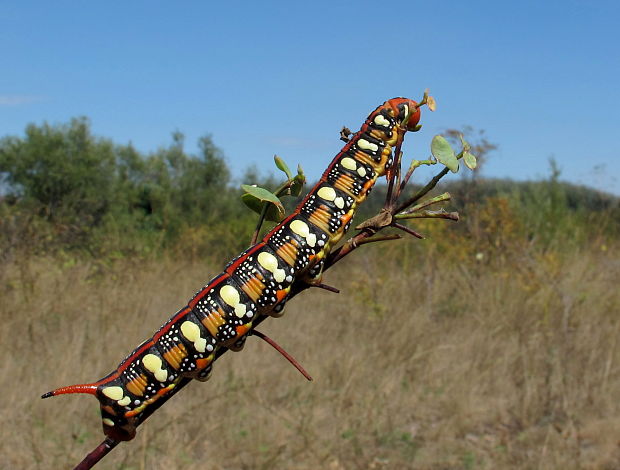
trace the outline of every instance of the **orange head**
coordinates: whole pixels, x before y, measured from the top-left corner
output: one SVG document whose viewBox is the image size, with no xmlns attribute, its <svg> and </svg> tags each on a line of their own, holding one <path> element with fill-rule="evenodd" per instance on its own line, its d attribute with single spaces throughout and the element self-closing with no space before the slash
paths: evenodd
<svg viewBox="0 0 620 470">
<path fill-rule="evenodd" d="M 403 122 L 407 115 L 410 115 L 406 127 L 408 131 L 414 131 L 419 122 L 420 118 L 420 110 L 417 106 L 417 102 L 406 98 L 393 98 L 395 99 L 388 100 L 386 104 L 391 107 L 394 112 L 394 115 L 399 122 Z"/>
</svg>

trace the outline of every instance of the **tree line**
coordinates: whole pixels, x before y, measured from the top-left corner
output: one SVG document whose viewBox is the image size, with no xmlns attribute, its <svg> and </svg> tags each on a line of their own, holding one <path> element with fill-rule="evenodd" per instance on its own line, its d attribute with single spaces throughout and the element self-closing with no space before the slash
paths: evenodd
<svg viewBox="0 0 620 470">
<path fill-rule="evenodd" d="M 27 125 L 23 136 L 6 136 L 0 140 L 0 249 L 8 250 L 14 246 L 28 242 L 29 249 L 85 249 L 96 254 L 102 251 L 132 254 L 136 252 L 155 251 L 181 243 L 207 246 L 233 253 L 246 246 L 255 218 L 239 201 L 240 191 L 233 179 L 222 152 L 207 134 L 199 139 L 199 151 L 196 155 L 185 152 L 183 133 L 173 132 L 170 145 L 149 153 L 140 152 L 130 144 L 117 144 L 110 139 L 93 135 L 88 118 L 76 118 L 65 124 Z M 469 221 L 459 226 L 460 231 L 474 230 L 476 210 L 487 202 L 503 198 L 509 201 L 516 217 L 537 232 L 570 231 L 570 224 L 581 223 L 587 227 L 590 215 L 605 213 L 605 221 L 611 234 L 620 228 L 618 198 L 587 188 L 561 183 L 559 170 L 552 163 L 551 174 L 547 181 L 519 183 L 507 180 L 460 179 L 448 184 L 461 213 L 469 215 Z M 274 186 L 277 182 L 271 177 L 261 178 L 251 169 L 242 177 L 243 182 Z M 365 204 L 360 215 L 370 214 L 377 209 L 372 203 L 383 199 L 378 197 Z M 484 139 L 479 142 L 482 155 L 496 147 Z M 450 130 L 445 135 L 454 138 L 456 131 Z"/>
</svg>

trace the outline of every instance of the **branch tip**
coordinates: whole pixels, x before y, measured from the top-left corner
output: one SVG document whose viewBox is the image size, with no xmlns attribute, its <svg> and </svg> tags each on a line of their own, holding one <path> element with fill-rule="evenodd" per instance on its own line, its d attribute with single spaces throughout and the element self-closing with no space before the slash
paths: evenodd
<svg viewBox="0 0 620 470">
<path fill-rule="evenodd" d="M 339 289 L 329 285 L 323 283 L 319 283 L 317 284 L 310 284 L 310 287 L 313 287 L 323 289 L 337 294 L 341 292 L 340 291 Z"/>
<path fill-rule="evenodd" d="M 408 227 L 398 223 L 394 222 L 392 226 L 405 232 L 419 239 L 424 239 L 425 237 L 419 233 Z"/>
<path fill-rule="evenodd" d="M 277 343 L 266 335 L 258 330 L 254 329 L 248 334 L 257 336 L 266 342 L 275 349 L 293 365 L 308 381 L 312 381 L 313 379 L 303 367 L 288 353 Z"/>
</svg>

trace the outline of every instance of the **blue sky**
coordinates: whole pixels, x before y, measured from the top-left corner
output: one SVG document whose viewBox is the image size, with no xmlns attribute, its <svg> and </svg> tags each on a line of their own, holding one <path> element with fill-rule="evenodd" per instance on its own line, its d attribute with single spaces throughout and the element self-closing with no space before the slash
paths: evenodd
<svg viewBox="0 0 620 470">
<path fill-rule="evenodd" d="M 22 134 L 27 123 L 61 123 L 81 114 L 90 117 L 94 133 L 148 152 L 170 143 L 172 130 L 185 132 L 188 151 L 195 151 L 197 138 L 209 132 L 238 176 L 249 163 L 269 171 L 275 153 L 293 165 L 301 163 L 310 179 L 317 178 L 341 145 L 337 135 L 342 124 L 356 130 L 370 110 L 394 95 L 418 98 L 427 86 L 439 104 L 436 112 L 423 115 L 423 131 L 408 139 L 407 156 L 426 158 L 432 134 L 467 124 L 483 130 L 499 147 L 483 170 L 483 175 L 521 179 L 547 177 L 550 156 L 558 161 L 564 179 L 620 194 L 619 124 L 620 96 L 620 2 L 602 1 L 473 1 L 240 2 L 150 1 L 112 2 L 39 1 L 0 2 L 0 52 L 4 61 L 0 78 L 0 135 Z"/>
</svg>

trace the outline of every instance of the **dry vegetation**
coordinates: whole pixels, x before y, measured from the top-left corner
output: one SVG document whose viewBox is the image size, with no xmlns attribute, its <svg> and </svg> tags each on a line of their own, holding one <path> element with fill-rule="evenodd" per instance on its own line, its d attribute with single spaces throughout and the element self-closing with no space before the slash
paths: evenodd
<svg viewBox="0 0 620 470">
<path fill-rule="evenodd" d="M 353 255 L 328 274 L 326 280 L 342 289 L 341 295 L 310 291 L 291 302 L 283 319 L 267 321 L 262 329 L 288 349 L 315 377 L 310 384 L 268 346 L 252 337 L 242 353 L 229 353 L 216 364 L 211 382 L 191 384 L 140 428 L 136 440 L 122 445 L 97 465 L 96 469 L 394 469 L 620 469 L 620 292 L 620 249 L 593 241 L 587 249 L 537 252 L 526 247 L 512 249 L 510 256 L 489 252 L 483 256 L 431 246 L 420 256 L 412 241 L 368 248 Z M 104 375 L 196 291 L 217 269 L 196 263 L 164 261 L 118 262 L 112 268 L 82 261 L 64 266 L 58 261 L 26 259 L 3 268 L 0 341 L 8 355 L 1 368 L 2 418 L 0 468 L 17 469 L 71 468 L 102 439 L 97 402 L 90 396 L 70 396 L 41 401 L 38 395 L 57 386 L 92 380 Z"/>
</svg>

